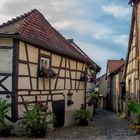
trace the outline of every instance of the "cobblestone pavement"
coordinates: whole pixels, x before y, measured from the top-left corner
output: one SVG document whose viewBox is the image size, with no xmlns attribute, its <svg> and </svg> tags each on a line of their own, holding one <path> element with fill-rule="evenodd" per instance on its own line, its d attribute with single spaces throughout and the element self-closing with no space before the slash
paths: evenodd
<svg viewBox="0 0 140 140">
<path fill-rule="evenodd" d="M 140 140 L 140 136 L 136 136 L 134 131 L 128 128 L 129 123 L 125 120 L 121 120 L 113 113 L 104 110 L 102 111 L 98 111 L 96 115 L 95 116 L 94 121 L 88 126 L 81 127 L 79 126 L 75 126 L 59 128 L 55 129 L 52 131 L 50 131 L 46 137 L 47 138 L 41 139 L 37 139 L 40 140 L 46 140 L 44 139 L 51 140 Z M 7 139 L 0 138 L 0 140 L 23 140 L 23 138 L 18 139 L 12 138 L 5 138 Z M 33 138 L 32 140 L 34 140 Z"/>
<path fill-rule="evenodd" d="M 47 137 L 48 139 L 61 140 L 99 140 L 140 140 L 140 136 L 136 136 L 134 131 L 128 128 L 129 123 L 125 120 L 121 120 L 113 113 L 104 110 L 102 111 L 98 111 L 98 114 L 96 114 L 93 122 L 91 122 L 90 126 L 83 127 L 77 126 L 75 126 L 64 128 L 55 129 L 54 131 L 49 133 Z"/>
</svg>

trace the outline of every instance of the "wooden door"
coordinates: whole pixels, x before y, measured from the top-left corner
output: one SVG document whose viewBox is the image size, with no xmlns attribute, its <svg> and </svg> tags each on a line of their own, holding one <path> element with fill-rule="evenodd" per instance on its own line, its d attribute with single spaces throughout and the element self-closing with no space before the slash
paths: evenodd
<svg viewBox="0 0 140 140">
<path fill-rule="evenodd" d="M 57 101 L 53 101 L 52 104 L 53 112 L 56 118 L 55 120 L 54 127 L 60 127 L 64 126 L 65 111 L 65 104 L 64 100 L 61 100 Z"/>
</svg>

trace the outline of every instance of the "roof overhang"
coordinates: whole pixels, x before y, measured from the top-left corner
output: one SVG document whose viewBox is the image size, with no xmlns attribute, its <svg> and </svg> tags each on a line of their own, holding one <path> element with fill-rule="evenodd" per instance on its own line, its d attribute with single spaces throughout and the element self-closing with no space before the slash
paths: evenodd
<svg viewBox="0 0 140 140">
<path fill-rule="evenodd" d="M 50 51 L 57 54 L 65 56 L 72 59 L 76 60 L 80 62 L 83 62 L 87 64 L 91 64 L 91 61 L 88 60 L 83 58 L 84 57 L 80 57 L 80 58 L 75 56 L 73 57 L 68 54 L 67 55 L 65 51 L 60 51 L 62 52 L 58 51 L 54 50 L 54 49 L 49 47 L 45 44 L 41 44 L 40 42 L 36 41 L 37 42 L 27 39 L 28 38 L 24 38 L 17 34 L 6 34 L 0 33 L 0 37 L 3 38 L 10 38 L 17 39 L 24 42 L 28 43 L 35 46 L 39 48 L 46 49 L 44 50 Z"/>
</svg>

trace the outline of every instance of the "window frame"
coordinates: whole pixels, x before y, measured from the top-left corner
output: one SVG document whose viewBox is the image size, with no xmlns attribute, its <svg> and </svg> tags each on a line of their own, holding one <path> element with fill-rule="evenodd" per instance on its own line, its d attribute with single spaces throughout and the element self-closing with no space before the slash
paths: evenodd
<svg viewBox="0 0 140 140">
<path fill-rule="evenodd" d="M 41 60 L 48 61 L 47 64 L 48 62 L 47 67 L 48 70 L 51 66 L 51 61 L 49 56 L 44 55 L 40 55 L 39 58 L 39 68 L 41 71 L 41 67 L 45 65 L 43 65 L 41 64 Z"/>
</svg>

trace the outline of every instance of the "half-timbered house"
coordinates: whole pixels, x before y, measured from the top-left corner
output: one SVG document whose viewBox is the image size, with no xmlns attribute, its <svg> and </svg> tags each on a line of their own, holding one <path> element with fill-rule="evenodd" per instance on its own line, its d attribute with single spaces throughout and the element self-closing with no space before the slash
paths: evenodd
<svg viewBox="0 0 140 140">
<path fill-rule="evenodd" d="M 131 22 L 130 32 L 128 46 L 128 50 L 126 58 L 126 63 L 125 67 L 124 76 L 126 87 L 126 95 L 127 97 L 135 100 L 140 101 L 140 88 L 139 90 L 140 84 L 139 80 L 140 74 L 139 75 L 140 69 L 140 38 L 140 17 L 139 19 L 140 11 L 140 1 L 138 0 L 131 0 L 130 3 L 133 7 Z"/>
<path fill-rule="evenodd" d="M 91 76 L 91 71 L 94 72 L 94 76 L 96 76 L 96 73 L 100 71 L 100 67 L 95 63 L 86 55 L 81 51 L 77 49 L 57 31 L 52 27 L 40 12 L 35 9 L 28 13 L 16 18 L 11 20 L 4 24 L 0 25 L 0 98 L 7 99 L 11 104 L 11 111 L 7 117 L 11 121 L 15 122 L 21 117 L 23 112 L 26 108 L 25 109 L 25 104 L 40 104 L 45 107 L 50 111 L 54 112 L 56 116 L 56 127 L 65 125 L 70 125 L 74 123 L 74 112 L 82 106 L 86 107 L 86 95 L 87 91 L 91 89 L 91 85 L 96 81 L 94 80 L 87 78 Z"/>
</svg>

